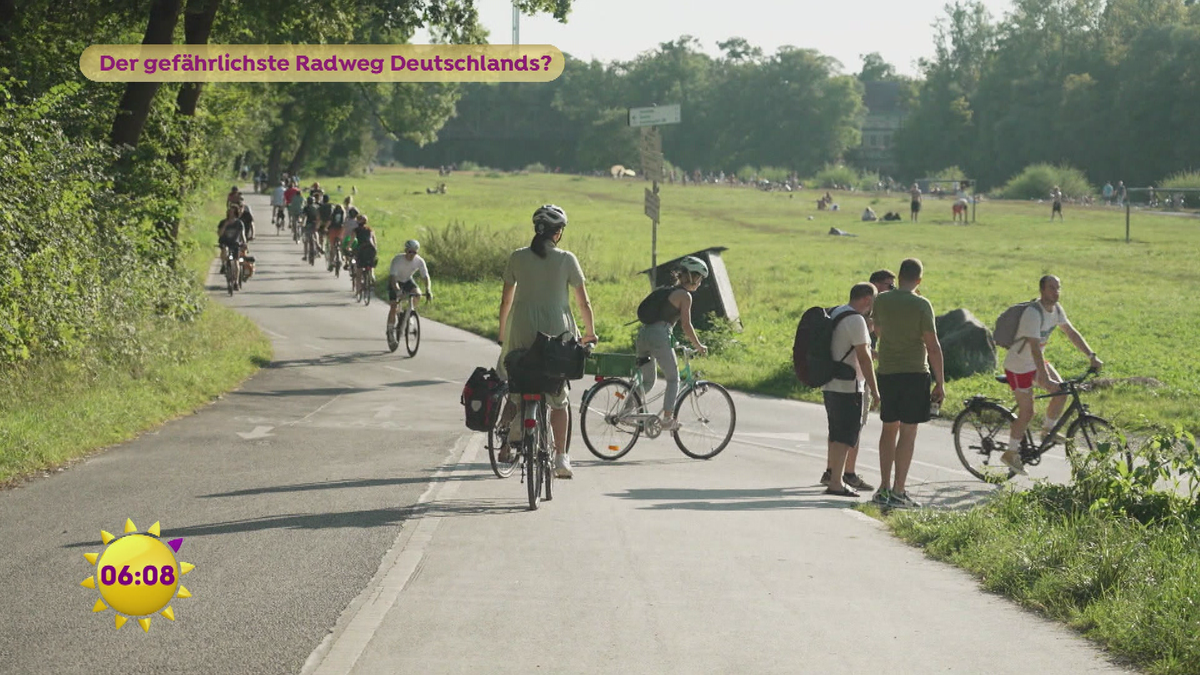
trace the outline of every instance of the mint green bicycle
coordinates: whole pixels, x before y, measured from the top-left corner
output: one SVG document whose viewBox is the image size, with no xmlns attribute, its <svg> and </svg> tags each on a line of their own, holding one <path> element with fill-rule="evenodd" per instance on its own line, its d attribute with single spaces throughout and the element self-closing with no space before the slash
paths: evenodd
<svg viewBox="0 0 1200 675">
<path fill-rule="evenodd" d="M 629 354 L 593 353 L 586 362 L 585 373 L 596 375 L 596 383 L 582 395 L 580 417 L 581 438 L 594 456 L 607 461 L 617 460 L 629 452 L 642 434 L 654 440 L 664 431 L 660 416 L 648 410 L 665 395 L 665 390 L 647 400 L 643 400 L 643 383 L 640 366 L 651 359 Z M 736 411 L 731 395 L 721 384 L 698 378 L 701 374 L 691 368 L 690 356 L 696 352 L 685 346 L 677 345 L 673 348 L 682 352 L 683 364 L 680 370 L 680 389 L 673 410 L 680 427 L 671 432 L 678 447 L 686 456 L 697 459 L 710 459 L 725 449 L 732 437 L 736 423 Z"/>
</svg>

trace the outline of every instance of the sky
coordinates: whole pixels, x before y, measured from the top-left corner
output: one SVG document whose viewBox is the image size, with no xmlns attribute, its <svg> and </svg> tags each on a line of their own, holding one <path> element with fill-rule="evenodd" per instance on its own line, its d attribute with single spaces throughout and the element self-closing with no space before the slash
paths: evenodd
<svg viewBox="0 0 1200 675">
<path fill-rule="evenodd" d="M 877 51 L 902 74 L 918 76 L 917 58 L 933 56 L 933 21 L 944 14 L 945 0 L 842 0 L 815 2 L 797 0 L 575 0 L 567 24 L 560 24 L 548 15 L 522 16 L 519 23 L 521 44 L 550 44 L 579 59 L 630 60 L 636 55 L 685 34 L 697 37 L 708 54 L 720 54 L 715 42 L 740 36 L 769 54 L 783 45 L 814 49 L 841 61 L 845 73 L 859 72 L 861 55 Z M 489 43 L 512 44 L 512 6 L 509 0 L 474 0 L 483 24 L 491 33 Z M 997 20 L 1011 7 L 1011 0 L 982 0 Z M 427 36 L 419 33 L 412 42 L 427 42 Z"/>
</svg>

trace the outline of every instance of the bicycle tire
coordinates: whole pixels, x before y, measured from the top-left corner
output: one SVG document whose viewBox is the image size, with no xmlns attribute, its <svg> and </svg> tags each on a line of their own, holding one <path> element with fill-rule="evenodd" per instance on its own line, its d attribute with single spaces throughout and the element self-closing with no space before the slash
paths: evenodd
<svg viewBox="0 0 1200 675">
<path fill-rule="evenodd" d="M 724 450 L 731 440 L 736 426 L 736 408 L 730 394 L 723 386 L 711 381 L 699 380 L 678 399 L 674 410 L 675 420 L 682 426 L 672 433 L 677 446 L 686 456 L 696 459 L 710 459 Z M 703 434 L 707 437 L 716 439 L 720 442 L 706 452 L 696 451 L 688 446 L 692 444 L 684 441 L 682 434 L 689 437 L 698 426 L 708 428 L 711 415 L 699 413 L 698 402 L 702 396 L 707 398 L 712 392 L 721 395 L 713 401 L 720 400 L 726 404 L 729 414 L 728 429 L 722 432 L 716 427 L 717 435 Z M 693 415 L 684 418 L 685 406 L 690 400 Z"/>
<path fill-rule="evenodd" d="M 333 270 L 335 274 L 335 278 L 340 278 L 340 274 L 342 263 L 340 252 L 340 249 L 335 248 L 335 250 L 332 256 Z"/>
<path fill-rule="evenodd" d="M 359 282 L 364 286 L 360 290 L 360 292 L 363 297 L 364 306 L 369 306 L 373 293 L 373 285 L 364 280 Z"/>
<path fill-rule="evenodd" d="M 540 432 L 539 436 L 541 448 L 540 453 L 543 465 L 542 473 L 545 491 L 543 501 L 551 501 L 553 497 L 552 487 L 555 477 L 554 460 L 553 433 L 546 412 L 548 407 L 543 403 L 539 401 L 538 416 Z"/>
<path fill-rule="evenodd" d="M 964 467 L 975 477 L 986 483 L 1001 483 L 1015 476 L 1016 472 L 999 460 L 999 455 L 1008 449 L 1009 428 L 1016 417 L 1011 410 L 993 401 L 982 401 L 967 405 L 955 418 L 952 429 L 956 453 Z M 971 434 L 977 435 L 978 439 L 972 438 Z M 992 464 L 993 458 L 998 464 Z"/>
<path fill-rule="evenodd" d="M 640 393 L 625 380 L 617 379 L 606 379 L 590 388 L 582 397 L 580 417 L 581 425 L 581 436 L 588 450 L 597 458 L 607 461 L 614 461 L 628 454 L 636 443 L 641 433 L 641 424 L 636 421 L 625 422 L 629 428 L 622 428 L 617 418 L 618 410 L 624 408 L 632 395 L 634 411 L 643 412 L 643 403 Z M 600 436 L 604 432 L 621 435 L 613 437 L 618 438 L 628 435 L 628 440 L 623 444 L 602 440 Z M 589 422 L 589 411 L 593 412 L 592 418 L 596 421 Z M 594 439 L 591 434 L 597 435 Z"/>
<path fill-rule="evenodd" d="M 501 463 L 498 458 L 498 453 L 508 433 L 509 429 L 503 426 L 503 405 L 500 412 L 497 416 L 496 421 L 488 430 L 487 445 L 491 467 L 494 473 L 499 479 L 509 478 L 520 463 L 520 453 L 514 453 L 510 452 L 512 461 L 505 463 Z M 506 398 L 506 389 L 503 389 L 500 397 L 502 401 Z"/>
<path fill-rule="evenodd" d="M 525 473 L 529 510 L 537 510 L 541 495 L 541 464 L 537 457 L 536 436 L 527 429 L 522 430 L 522 451 L 524 455 Z M 522 423 L 526 416 L 525 408 L 533 402 L 523 401 L 521 412 Z"/>
<path fill-rule="evenodd" d="M 404 336 L 406 349 L 410 358 L 416 355 L 420 345 L 420 334 L 421 336 L 419 315 L 415 309 L 411 314 Z"/>
<path fill-rule="evenodd" d="M 1133 471 L 1133 460 L 1132 453 L 1127 443 L 1122 440 L 1120 434 L 1111 423 L 1100 417 L 1093 415 L 1081 415 L 1070 425 L 1067 438 L 1073 442 L 1066 445 L 1066 454 L 1071 455 L 1075 448 L 1086 447 L 1089 453 L 1095 451 L 1101 443 L 1112 443 L 1121 446 L 1117 451 L 1124 460 L 1128 470 Z"/>
</svg>

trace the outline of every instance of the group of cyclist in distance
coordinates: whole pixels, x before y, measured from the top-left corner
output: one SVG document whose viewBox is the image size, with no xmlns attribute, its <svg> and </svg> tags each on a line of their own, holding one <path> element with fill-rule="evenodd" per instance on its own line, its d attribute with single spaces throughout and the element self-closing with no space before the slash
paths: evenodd
<svg viewBox="0 0 1200 675">
<path fill-rule="evenodd" d="M 508 379 L 513 354 L 529 349 L 539 333 L 555 336 L 565 332 L 578 337 L 579 331 L 570 305 L 569 288 L 573 291 L 584 325 L 581 344 L 596 344 L 595 322 L 583 272 L 576 255 L 559 247 L 568 223 L 567 213 L 560 207 L 549 203 L 536 209 L 532 217 L 534 236 L 529 246 L 512 252 L 502 275 L 503 283 L 499 313 L 499 343 L 502 348 L 496 369 L 501 378 Z M 697 337 L 691 321 L 692 294 L 709 275 L 708 266 L 698 258 L 688 257 L 681 260 L 659 321 L 643 326 L 637 340 L 638 355 L 653 357 L 642 368 L 645 390 L 654 386 L 655 360 L 664 373 L 667 387 L 662 414 L 664 429 L 678 429 L 678 422 L 672 419 L 679 378 L 678 364 L 670 343 L 670 336 L 676 322 L 681 322 L 686 336 L 700 354 L 708 351 Z M 556 478 L 572 478 L 572 471 L 566 449 L 569 417 L 567 383 L 562 380 L 556 390 L 545 392 L 554 440 L 554 465 Z M 499 461 L 505 463 L 512 460 L 512 446 L 520 441 L 520 425 L 509 424 L 519 405 L 520 395 L 510 395 L 501 416 L 502 424 L 508 428 L 508 437 L 501 447 Z"/>
</svg>

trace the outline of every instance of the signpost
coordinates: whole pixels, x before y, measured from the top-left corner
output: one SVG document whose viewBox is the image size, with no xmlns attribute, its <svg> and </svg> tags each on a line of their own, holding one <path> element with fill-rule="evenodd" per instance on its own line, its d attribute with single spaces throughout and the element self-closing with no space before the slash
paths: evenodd
<svg viewBox="0 0 1200 675">
<path fill-rule="evenodd" d="M 663 159 L 661 136 L 657 127 L 664 124 L 675 124 L 681 121 L 679 104 L 629 109 L 629 126 L 641 128 L 640 148 L 641 165 L 643 176 L 652 181 L 652 189 L 645 189 L 644 213 L 652 222 L 652 250 L 651 279 L 652 286 L 657 287 L 656 271 L 657 265 L 657 234 L 660 212 L 659 184 L 662 179 Z"/>
</svg>

